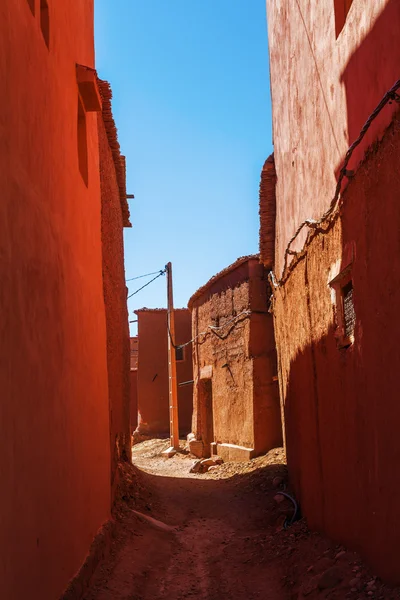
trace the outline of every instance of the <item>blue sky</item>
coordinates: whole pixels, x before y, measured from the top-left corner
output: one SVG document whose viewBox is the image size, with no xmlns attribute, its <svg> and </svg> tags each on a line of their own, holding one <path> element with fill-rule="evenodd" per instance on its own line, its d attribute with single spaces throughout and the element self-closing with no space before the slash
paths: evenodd
<svg viewBox="0 0 400 600">
<path fill-rule="evenodd" d="M 132 229 L 125 230 L 126 274 L 127 278 L 162 269 L 169 260 L 173 265 L 175 307 L 186 306 L 189 297 L 214 274 L 243 255 L 258 252 L 258 188 L 262 164 L 272 150 L 271 118 L 265 0 L 95 0 L 96 66 L 100 77 L 110 81 L 113 92 L 113 111 L 122 151 L 127 156 L 127 189 L 136 196 L 130 203 Z M 133 310 L 140 307 L 160 307 L 166 305 L 166 284 L 163 276 L 128 301 L 130 320 L 134 319 Z M 130 293 L 147 280 L 129 282 Z"/>
</svg>

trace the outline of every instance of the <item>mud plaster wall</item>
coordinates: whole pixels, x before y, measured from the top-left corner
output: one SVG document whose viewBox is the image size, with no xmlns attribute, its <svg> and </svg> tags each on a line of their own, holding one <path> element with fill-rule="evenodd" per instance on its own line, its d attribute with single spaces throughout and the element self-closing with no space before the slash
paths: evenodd
<svg viewBox="0 0 400 600">
<path fill-rule="evenodd" d="M 137 310 L 138 322 L 139 353 L 138 364 L 138 397 L 139 429 L 142 434 L 169 434 L 169 399 L 168 366 L 167 313 L 166 309 L 151 310 Z M 179 409 L 178 414 L 180 434 L 185 435 L 190 431 L 192 414 L 193 401 L 192 397 L 193 385 L 178 387 L 178 401 Z M 182 344 L 191 340 L 191 315 L 187 309 L 175 309 L 175 324 L 176 344 Z M 193 380 L 192 354 L 191 344 L 185 348 L 184 361 L 177 363 L 177 383 Z"/>
<path fill-rule="evenodd" d="M 267 0 L 268 28 L 272 101 L 274 154 L 277 174 L 277 218 L 275 271 L 281 275 L 284 249 L 300 223 L 307 218 L 319 218 L 326 210 L 334 194 L 337 173 L 348 147 L 357 137 L 363 125 L 383 96 L 399 77 L 400 49 L 398 34 L 400 27 L 400 2 L 396 0 L 353 0 L 343 29 L 336 40 L 334 0 Z M 392 111 L 388 107 L 374 123 L 361 146 L 355 153 L 348 169 L 353 169 L 362 157 L 366 149 L 377 136 L 382 134 L 390 121 Z M 300 236 L 293 246 L 295 250 L 302 246 L 305 237 Z"/>
<path fill-rule="evenodd" d="M 400 542 L 400 529 L 397 518 L 400 490 L 398 478 L 400 411 L 398 399 L 398 389 L 400 321 L 398 317 L 400 265 L 398 258 L 400 254 L 400 177 L 400 121 L 398 116 L 386 133 L 383 142 L 372 149 L 345 192 L 343 210 L 329 233 L 317 236 L 310 245 L 305 258 L 298 263 L 283 288 L 277 291 L 274 305 L 275 331 L 279 356 L 289 472 L 304 514 L 312 528 L 323 530 L 335 539 L 362 552 L 381 576 L 399 582 L 397 552 Z M 351 244 L 355 244 L 355 258 L 352 269 L 356 318 L 355 343 L 347 349 L 338 349 L 336 338 L 335 302 L 328 282 L 345 266 Z"/>
<path fill-rule="evenodd" d="M 136 336 L 130 338 L 130 366 L 131 370 L 133 369 L 137 369 L 138 359 L 138 337 Z"/>
<path fill-rule="evenodd" d="M 114 162 L 101 113 L 98 114 L 101 198 L 101 233 L 103 254 L 103 276 L 104 298 L 106 315 L 108 387 L 110 414 L 111 478 L 111 484 L 114 491 L 118 460 L 122 458 L 130 460 L 131 439 L 130 420 L 130 344 L 124 263 L 123 222 L 119 191 Z"/>
<path fill-rule="evenodd" d="M 202 367 L 212 366 L 212 417 L 214 442 L 229 443 L 255 449 L 258 454 L 272 445 L 279 445 L 281 438 L 278 391 L 276 383 L 272 382 L 271 372 L 276 372 L 276 360 L 274 347 L 272 318 L 267 312 L 267 291 L 266 272 L 256 259 L 241 265 L 217 281 L 201 296 L 194 301 L 192 312 L 192 327 L 194 336 L 206 330 L 209 325 L 220 326 L 242 312 L 251 309 L 260 313 L 238 319 L 237 324 L 220 332 L 227 339 L 221 339 L 211 332 L 194 344 L 194 408 L 192 428 L 197 439 L 201 439 L 205 425 L 202 421 L 197 384 Z"/>
<path fill-rule="evenodd" d="M 137 382 L 138 349 L 138 337 L 136 336 L 130 338 L 130 350 L 131 354 L 130 365 L 130 398 L 131 396 L 130 405 L 130 422 L 131 432 L 133 433 L 137 427 L 138 421 L 138 405 Z"/>
<path fill-rule="evenodd" d="M 130 425 L 132 434 L 136 428 L 138 423 L 138 402 L 137 379 L 137 369 L 131 369 L 130 372 Z"/>
<path fill-rule="evenodd" d="M 95 114 L 87 113 L 89 183 L 87 188 L 79 172 L 77 148 L 77 105 L 76 62 L 93 67 L 93 2 L 50 2 L 50 43 L 48 48 L 41 33 L 38 4 L 34 18 L 27 1 L 0 2 L 0 75 L 4 91 L 0 116 L 0 193 L 0 306 L 2 314 L 0 344 L 0 415 L 2 448 L 0 466 L 2 488 L 0 518 L 1 559 L 0 564 L 0 597 L 51 600 L 59 597 L 70 579 L 81 566 L 97 531 L 110 516 L 110 461 L 106 334 L 102 274 L 100 187 L 98 165 L 97 119 Z"/>
</svg>

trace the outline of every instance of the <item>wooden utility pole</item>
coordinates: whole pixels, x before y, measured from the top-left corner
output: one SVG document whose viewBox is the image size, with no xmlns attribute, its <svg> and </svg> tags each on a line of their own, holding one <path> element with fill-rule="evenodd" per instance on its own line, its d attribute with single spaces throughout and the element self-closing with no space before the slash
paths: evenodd
<svg viewBox="0 0 400 600">
<path fill-rule="evenodd" d="M 169 405 L 170 427 L 170 447 L 162 453 L 169 457 L 173 456 L 179 448 L 179 433 L 178 410 L 177 380 L 176 375 L 175 331 L 173 299 L 172 266 L 170 261 L 166 266 L 168 302 L 168 310 L 167 317 L 168 329 L 167 333 L 168 339 L 168 361 L 169 383 Z"/>
</svg>

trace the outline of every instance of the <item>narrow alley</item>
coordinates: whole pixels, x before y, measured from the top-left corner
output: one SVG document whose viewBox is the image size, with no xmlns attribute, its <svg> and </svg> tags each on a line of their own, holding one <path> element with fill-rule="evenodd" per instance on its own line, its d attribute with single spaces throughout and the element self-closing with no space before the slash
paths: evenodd
<svg viewBox="0 0 400 600">
<path fill-rule="evenodd" d="M 287 486 L 287 473 L 283 449 L 272 450 L 267 455 L 246 463 L 225 463 L 204 474 L 189 473 L 194 460 L 182 452 L 169 461 L 160 454 L 169 441 L 150 440 L 133 447 L 133 467 L 124 466 L 125 481 L 115 511 L 116 524 L 110 554 L 100 563 L 83 600 L 147 600 L 175 599 L 217 600 L 223 598 L 236 599 L 288 600 L 302 597 L 341 599 L 345 597 L 369 598 L 368 593 L 372 588 L 378 597 L 386 590 L 361 563 L 359 557 L 315 533 L 311 534 L 302 519 L 285 528 L 284 524 L 290 522 L 294 511 L 292 503 L 278 493 Z M 350 591 L 355 585 L 358 591 L 355 597 Z M 385 598 L 398 598 L 398 595 L 385 595 Z"/>
<path fill-rule="evenodd" d="M 0 600 L 400 600 L 400 478 L 400 413 L 398 375 L 400 368 L 400 0 L 25 0 L 0 0 L 0 398 Z"/>
</svg>

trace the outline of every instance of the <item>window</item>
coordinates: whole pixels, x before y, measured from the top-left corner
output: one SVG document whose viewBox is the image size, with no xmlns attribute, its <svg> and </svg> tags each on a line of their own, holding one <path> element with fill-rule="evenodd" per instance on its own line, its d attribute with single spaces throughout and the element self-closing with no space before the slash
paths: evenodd
<svg viewBox="0 0 400 600">
<path fill-rule="evenodd" d="M 49 11 L 48 4 L 47 0 L 40 0 L 40 24 L 44 40 L 48 48 L 50 43 L 50 30 Z"/>
<path fill-rule="evenodd" d="M 335 20 L 336 38 L 338 37 L 343 28 L 349 11 L 353 0 L 334 0 Z"/>
<path fill-rule="evenodd" d="M 77 126 L 78 159 L 79 163 L 79 169 L 86 186 L 88 185 L 88 158 L 87 139 L 86 118 L 86 114 L 80 97 L 78 94 L 78 103 Z"/>
<path fill-rule="evenodd" d="M 184 348 L 182 347 L 179 347 L 175 348 L 175 357 L 177 362 L 180 362 L 184 360 Z"/>
<path fill-rule="evenodd" d="M 337 337 L 339 347 L 344 348 L 353 344 L 354 340 L 356 320 L 356 316 L 354 304 L 354 293 L 352 276 L 351 271 L 351 267 L 347 267 L 344 271 L 339 274 L 330 284 L 335 291 L 336 301 Z"/>
<path fill-rule="evenodd" d="M 342 287 L 343 318 L 344 335 L 345 339 L 350 340 L 354 339 L 355 321 L 355 314 L 353 298 L 353 284 L 350 280 L 346 285 Z"/>
</svg>

